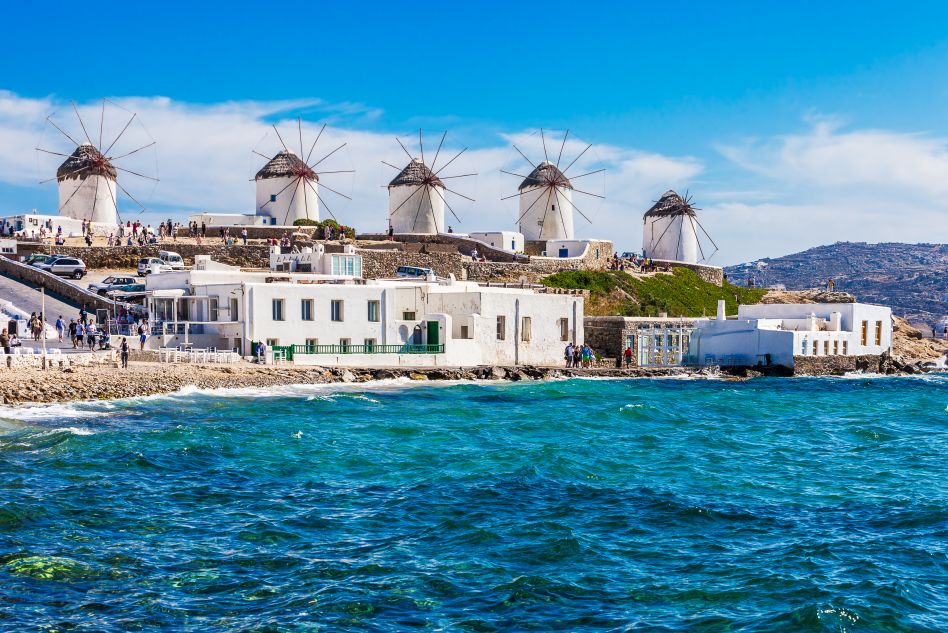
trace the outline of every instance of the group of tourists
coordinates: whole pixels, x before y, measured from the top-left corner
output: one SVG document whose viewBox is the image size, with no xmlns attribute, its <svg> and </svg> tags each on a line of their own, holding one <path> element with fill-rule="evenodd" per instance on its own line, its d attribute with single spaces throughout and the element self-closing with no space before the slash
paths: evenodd
<svg viewBox="0 0 948 633">
<path fill-rule="evenodd" d="M 592 349 L 586 344 L 575 344 L 571 342 L 566 346 L 564 354 L 565 364 L 566 368 L 590 368 L 595 360 L 595 355 Z"/>
<path fill-rule="evenodd" d="M 639 256 L 633 253 L 628 253 L 621 256 L 616 251 L 610 263 L 610 270 L 644 273 L 653 272 L 658 269 L 652 259 L 644 256 Z"/>
</svg>

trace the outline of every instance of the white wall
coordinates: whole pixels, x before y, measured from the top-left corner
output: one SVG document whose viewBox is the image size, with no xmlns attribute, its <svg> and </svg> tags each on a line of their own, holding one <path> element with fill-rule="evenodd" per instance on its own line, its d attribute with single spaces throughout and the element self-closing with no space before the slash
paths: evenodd
<svg viewBox="0 0 948 633">
<path fill-rule="evenodd" d="M 389 187 L 389 211 L 390 221 L 395 233 L 402 234 L 410 233 L 419 234 L 436 234 L 446 232 L 445 217 L 445 204 L 442 198 L 445 194 L 444 190 L 439 187 L 440 195 L 429 187 L 410 185 L 399 185 Z"/>
<path fill-rule="evenodd" d="M 556 258 L 561 257 L 560 250 L 565 248 L 567 252 L 566 257 L 583 257 L 589 247 L 589 241 L 585 240 L 551 240 L 547 242 L 546 249 L 547 257 Z M 610 257 L 612 252 L 600 254 L 604 257 Z"/>
<path fill-rule="evenodd" d="M 66 217 L 109 225 L 113 227 L 117 226 L 118 218 L 116 207 L 116 182 L 99 174 L 82 178 L 68 177 L 58 181 L 59 200 L 60 214 Z"/>
<path fill-rule="evenodd" d="M 521 192 L 519 217 L 521 216 L 519 228 L 525 240 L 570 240 L 574 239 L 573 208 L 571 204 L 572 191 L 564 187 L 555 188 L 552 196 L 548 187 L 527 187 Z"/>
<path fill-rule="evenodd" d="M 690 216 L 678 215 L 676 216 L 650 216 L 644 218 L 643 233 L 643 251 L 646 257 L 653 259 L 697 263 L 698 257 L 698 242 L 696 232 L 698 230 Z"/>
<path fill-rule="evenodd" d="M 292 225 L 296 219 L 306 218 L 319 221 L 318 184 L 315 180 L 309 180 L 307 185 L 307 179 L 294 176 L 286 177 L 262 178 L 256 180 L 256 207 L 258 215 L 275 218 L 277 225 Z M 276 202 L 271 202 L 271 195 L 277 195 Z"/>
<path fill-rule="evenodd" d="M 522 253 L 524 250 L 524 237 L 521 233 L 510 231 L 496 231 L 494 232 L 473 232 L 469 234 L 469 238 L 473 240 L 478 241 L 496 249 L 512 253 Z"/>
<path fill-rule="evenodd" d="M 188 216 L 188 222 L 196 222 L 200 226 L 202 223 L 208 226 L 240 226 L 269 225 L 271 218 L 268 216 L 263 216 L 248 214 L 239 214 L 211 213 L 207 213 L 193 214 Z"/>
</svg>

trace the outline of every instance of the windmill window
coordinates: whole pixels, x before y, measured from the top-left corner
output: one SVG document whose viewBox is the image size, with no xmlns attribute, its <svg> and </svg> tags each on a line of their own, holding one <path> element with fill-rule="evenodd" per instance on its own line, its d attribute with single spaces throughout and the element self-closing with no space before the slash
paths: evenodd
<svg viewBox="0 0 948 633">
<path fill-rule="evenodd" d="M 270 202 L 276 202 L 277 198 L 277 195 L 275 194 L 271 194 L 270 197 Z"/>
<path fill-rule="evenodd" d="M 556 205 L 554 204 L 552 205 L 551 206 L 551 210 L 555 211 L 556 209 Z"/>
</svg>

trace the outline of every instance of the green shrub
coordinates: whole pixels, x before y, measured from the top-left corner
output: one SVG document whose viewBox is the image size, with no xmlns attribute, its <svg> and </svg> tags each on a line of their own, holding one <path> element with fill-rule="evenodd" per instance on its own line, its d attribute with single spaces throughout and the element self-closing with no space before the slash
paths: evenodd
<svg viewBox="0 0 948 633">
<path fill-rule="evenodd" d="M 307 218 L 300 218 L 293 221 L 293 226 L 319 226 L 320 223 L 318 221 Z"/>
<path fill-rule="evenodd" d="M 674 269 L 672 274 L 659 274 L 649 277 L 634 277 L 622 271 L 595 272 L 591 271 L 561 271 L 545 278 L 542 284 L 552 287 L 590 290 L 590 300 L 587 306 L 587 314 L 609 314 L 625 316 L 657 316 L 663 312 L 670 316 L 697 317 L 715 315 L 718 300 L 725 299 L 727 312 L 731 314 L 736 313 L 738 304 L 757 304 L 765 293 L 765 289 L 744 288 L 726 282 L 721 286 L 705 281 L 692 270 L 680 267 Z"/>
</svg>

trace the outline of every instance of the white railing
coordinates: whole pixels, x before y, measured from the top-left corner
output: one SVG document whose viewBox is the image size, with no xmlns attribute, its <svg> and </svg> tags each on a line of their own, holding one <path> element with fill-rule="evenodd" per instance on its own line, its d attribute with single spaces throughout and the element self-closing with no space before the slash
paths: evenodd
<svg viewBox="0 0 948 633">
<path fill-rule="evenodd" d="M 239 361 L 241 357 L 235 350 L 218 350 L 214 348 L 191 348 L 169 347 L 158 347 L 159 362 L 177 363 L 222 364 L 235 363 Z"/>
</svg>

